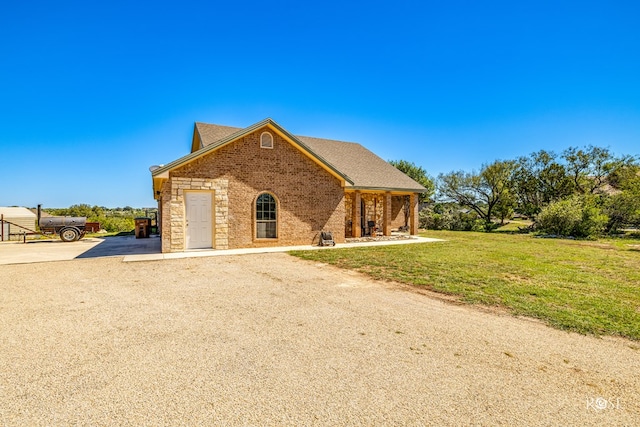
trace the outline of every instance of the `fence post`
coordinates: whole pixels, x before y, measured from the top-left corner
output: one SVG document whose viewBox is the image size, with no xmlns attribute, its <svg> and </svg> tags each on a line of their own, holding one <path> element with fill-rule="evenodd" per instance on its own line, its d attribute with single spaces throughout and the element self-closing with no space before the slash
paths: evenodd
<svg viewBox="0 0 640 427">
<path fill-rule="evenodd" d="M 0 241 L 4 241 L 4 214 L 0 214 Z"/>
</svg>

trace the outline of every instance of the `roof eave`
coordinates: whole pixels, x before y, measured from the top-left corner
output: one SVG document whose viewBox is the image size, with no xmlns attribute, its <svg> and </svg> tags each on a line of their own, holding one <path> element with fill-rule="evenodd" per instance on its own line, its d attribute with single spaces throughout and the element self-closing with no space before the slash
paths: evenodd
<svg viewBox="0 0 640 427">
<path fill-rule="evenodd" d="M 385 192 L 389 191 L 390 192 L 415 193 L 425 193 L 429 191 L 425 188 L 421 189 L 411 188 L 384 187 L 375 186 L 350 186 L 346 189 L 356 191 L 366 191 Z"/>
</svg>

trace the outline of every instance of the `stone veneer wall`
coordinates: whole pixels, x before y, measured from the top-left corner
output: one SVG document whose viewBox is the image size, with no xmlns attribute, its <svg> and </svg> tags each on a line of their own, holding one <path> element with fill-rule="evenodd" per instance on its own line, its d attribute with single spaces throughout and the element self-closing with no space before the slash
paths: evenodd
<svg viewBox="0 0 640 427">
<path fill-rule="evenodd" d="M 209 191 L 213 194 L 212 198 L 213 204 L 212 217 L 214 234 L 213 245 L 215 249 L 229 249 L 228 179 L 189 178 L 185 177 L 175 177 L 163 185 L 162 194 L 162 252 L 169 252 L 184 251 L 186 247 L 185 228 L 185 218 L 186 214 L 184 193 L 191 190 L 204 191 Z"/>
<path fill-rule="evenodd" d="M 376 227 L 381 230 L 383 225 L 384 203 L 384 194 L 379 194 L 363 193 L 361 196 L 362 201 L 364 201 L 365 207 L 365 226 L 368 221 L 375 221 Z"/>
<path fill-rule="evenodd" d="M 170 173 L 170 181 L 187 185 L 182 179 L 190 179 L 192 183 L 214 183 L 220 180 L 228 181 L 227 200 L 228 248 L 298 245 L 317 243 L 321 230 L 333 231 L 334 240 L 339 243 L 344 242 L 345 216 L 344 190 L 339 180 L 330 174 L 290 143 L 271 130 L 265 127 L 193 161 Z M 258 196 L 266 191 L 276 197 L 278 208 L 277 239 L 257 239 L 255 233 L 255 202 Z M 172 207 L 165 207 L 165 213 L 171 208 L 172 223 L 166 224 L 163 216 L 163 237 L 171 229 L 171 251 L 183 250 L 177 242 L 184 237 L 179 230 L 183 226 L 184 204 L 183 200 L 178 201 L 177 187 L 175 193 L 170 196 L 176 199 Z M 265 131 L 270 132 L 274 138 L 273 149 L 260 148 L 260 134 Z"/>
</svg>

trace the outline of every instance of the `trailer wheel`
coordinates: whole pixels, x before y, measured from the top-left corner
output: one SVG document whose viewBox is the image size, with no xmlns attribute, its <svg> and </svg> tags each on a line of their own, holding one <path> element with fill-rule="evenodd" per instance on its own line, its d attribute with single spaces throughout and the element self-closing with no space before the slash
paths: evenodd
<svg viewBox="0 0 640 427">
<path fill-rule="evenodd" d="M 75 241 L 79 239 L 80 235 L 76 229 L 72 228 L 66 228 L 60 231 L 60 237 L 63 242 L 71 242 Z"/>
</svg>

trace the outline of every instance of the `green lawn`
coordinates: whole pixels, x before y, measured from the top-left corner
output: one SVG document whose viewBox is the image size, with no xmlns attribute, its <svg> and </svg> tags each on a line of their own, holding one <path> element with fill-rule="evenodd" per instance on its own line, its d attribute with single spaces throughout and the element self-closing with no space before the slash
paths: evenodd
<svg viewBox="0 0 640 427">
<path fill-rule="evenodd" d="M 354 269 L 381 280 L 392 280 L 455 296 L 468 303 L 505 307 L 514 314 L 538 318 L 556 327 L 582 333 L 614 335 L 640 340 L 640 240 L 627 239 L 588 241 L 536 238 L 530 235 L 494 233 L 448 232 L 429 231 L 423 236 L 445 239 L 447 242 L 315 251 L 296 251 L 291 253 L 300 258 L 333 264 L 343 268 Z"/>
</svg>

